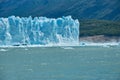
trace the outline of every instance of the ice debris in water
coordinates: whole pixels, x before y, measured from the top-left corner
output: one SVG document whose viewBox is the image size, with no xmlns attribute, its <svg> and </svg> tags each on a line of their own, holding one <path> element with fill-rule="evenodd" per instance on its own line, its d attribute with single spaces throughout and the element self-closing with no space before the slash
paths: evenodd
<svg viewBox="0 0 120 80">
<path fill-rule="evenodd" d="M 5 49 L 0 49 L 0 51 L 4 52 L 8 50 Z"/>
</svg>

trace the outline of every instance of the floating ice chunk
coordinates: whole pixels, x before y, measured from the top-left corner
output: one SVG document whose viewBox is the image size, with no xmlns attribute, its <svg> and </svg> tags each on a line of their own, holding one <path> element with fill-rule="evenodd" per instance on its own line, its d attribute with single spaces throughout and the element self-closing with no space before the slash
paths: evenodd
<svg viewBox="0 0 120 80">
<path fill-rule="evenodd" d="M 0 49 L 0 51 L 3 51 L 4 52 L 8 50 L 4 49 Z"/>
<path fill-rule="evenodd" d="M 47 63 L 41 63 L 42 66 L 47 66 L 49 64 Z"/>
<path fill-rule="evenodd" d="M 64 49 L 75 49 L 72 47 L 61 47 Z"/>
</svg>

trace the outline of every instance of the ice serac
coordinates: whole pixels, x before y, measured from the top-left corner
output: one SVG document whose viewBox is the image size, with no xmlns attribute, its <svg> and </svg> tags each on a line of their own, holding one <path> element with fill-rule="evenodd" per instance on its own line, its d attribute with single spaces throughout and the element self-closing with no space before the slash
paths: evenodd
<svg viewBox="0 0 120 80">
<path fill-rule="evenodd" d="M 13 45 L 17 44 L 24 45 L 42 45 L 61 46 L 73 46 L 79 45 L 79 24 L 78 20 L 73 20 L 70 16 L 54 19 L 55 18 L 38 17 L 33 18 L 31 17 L 25 17 L 19 18 L 21 17 L 10 16 L 12 17 L 4 18 L 0 18 L 0 45 Z"/>
</svg>

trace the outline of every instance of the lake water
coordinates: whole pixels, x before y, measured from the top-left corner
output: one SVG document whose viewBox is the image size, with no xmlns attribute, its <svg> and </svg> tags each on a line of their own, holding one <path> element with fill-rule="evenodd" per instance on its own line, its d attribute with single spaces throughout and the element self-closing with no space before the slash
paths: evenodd
<svg viewBox="0 0 120 80">
<path fill-rule="evenodd" d="M 0 48 L 0 80 L 120 80 L 120 47 L 77 47 L 28 47 L 24 48 Z"/>
</svg>

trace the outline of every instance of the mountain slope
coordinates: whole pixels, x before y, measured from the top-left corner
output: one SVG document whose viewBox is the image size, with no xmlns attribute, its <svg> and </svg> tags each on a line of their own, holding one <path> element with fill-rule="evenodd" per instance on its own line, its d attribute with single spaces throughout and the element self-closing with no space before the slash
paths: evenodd
<svg viewBox="0 0 120 80">
<path fill-rule="evenodd" d="M 80 20 L 81 25 L 80 26 L 80 37 L 85 36 L 91 36 L 102 35 L 112 37 L 110 36 L 115 36 L 120 37 L 120 21 L 115 21 L 101 20 Z"/>
<path fill-rule="evenodd" d="M 36 16 L 40 16 L 55 17 L 53 18 L 64 16 L 71 15 L 75 18 L 82 19 L 97 19 L 114 20 L 120 20 L 120 0 L 0 0 L 0 17 L 7 17 L 12 15 L 21 16 L 30 16 L 30 15 L 34 17 Z"/>
</svg>

